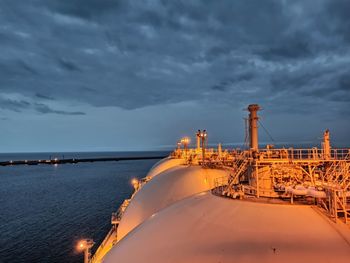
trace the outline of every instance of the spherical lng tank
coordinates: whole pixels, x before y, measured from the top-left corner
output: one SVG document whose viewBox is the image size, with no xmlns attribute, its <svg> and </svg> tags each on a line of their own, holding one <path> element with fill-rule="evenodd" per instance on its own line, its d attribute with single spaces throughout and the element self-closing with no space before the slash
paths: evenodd
<svg viewBox="0 0 350 263">
<path fill-rule="evenodd" d="M 148 219 L 118 243 L 106 256 L 103 262 L 108 263 L 151 262 L 156 263 L 199 262 L 203 263 L 210 262 L 274 262 L 278 263 L 311 262 L 327 262 L 348 263 L 350 256 L 350 242 L 349 230 L 340 229 L 342 225 L 337 225 L 310 206 L 273 204 L 236 200 L 214 196 L 209 192 L 195 195 L 182 200 L 160 211 Z"/>
<path fill-rule="evenodd" d="M 206 169 L 196 165 L 178 165 L 159 173 L 143 186 L 133 197 L 124 213 L 117 230 L 117 236 L 119 241 L 132 230 L 155 213 L 176 202 L 191 195 L 208 190 L 213 188 L 215 179 L 226 176 L 228 172 L 224 170 L 214 169 Z"/>
</svg>

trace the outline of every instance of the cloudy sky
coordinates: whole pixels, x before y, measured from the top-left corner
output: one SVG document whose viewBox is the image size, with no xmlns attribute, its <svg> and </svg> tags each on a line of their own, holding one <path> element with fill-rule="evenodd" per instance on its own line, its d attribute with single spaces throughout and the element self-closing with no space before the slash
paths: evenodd
<svg viewBox="0 0 350 263">
<path fill-rule="evenodd" d="M 35 151 L 99 151 L 161 149 L 174 145 L 181 136 L 194 134 L 197 129 L 208 129 L 210 143 L 241 143 L 244 139 L 244 118 L 248 113 L 244 110 L 250 102 L 262 105 L 261 122 L 276 142 L 307 143 L 318 144 L 324 129 L 329 128 L 334 146 L 350 146 L 350 15 L 350 0 L 301 0 L 297 1 L 269 0 L 206 1 L 192 0 L 177 1 L 153 0 L 135 1 L 99 0 L 0 0 L 0 152 Z M 261 142 L 271 142 L 270 136 L 260 128 Z"/>
</svg>

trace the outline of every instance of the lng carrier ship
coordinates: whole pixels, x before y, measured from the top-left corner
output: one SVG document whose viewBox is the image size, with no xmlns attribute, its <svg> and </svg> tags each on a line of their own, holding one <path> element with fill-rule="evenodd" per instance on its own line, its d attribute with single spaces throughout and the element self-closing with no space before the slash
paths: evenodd
<svg viewBox="0 0 350 263">
<path fill-rule="evenodd" d="M 272 145 L 268 145 L 264 148 L 259 148 L 258 137 L 258 118 L 259 105 L 253 104 L 248 106 L 249 149 L 223 150 L 220 144 L 216 149 L 208 149 L 208 136 L 206 130 L 199 130 L 196 134 L 196 148 L 189 148 L 189 138 L 184 138 L 179 142 L 176 150 L 168 157 L 155 164 L 144 179 L 131 181 L 135 189 L 131 197 L 123 202 L 118 211 L 112 215 L 111 229 L 92 257 L 90 256 L 91 240 L 83 240 L 78 246 L 85 252 L 85 263 L 144 262 L 315 262 L 350 262 L 350 149 L 335 149 L 331 147 L 329 130 L 324 131 L 322 146 L 305 149 L 285 148 L 276 148 Z"/>
</svg>

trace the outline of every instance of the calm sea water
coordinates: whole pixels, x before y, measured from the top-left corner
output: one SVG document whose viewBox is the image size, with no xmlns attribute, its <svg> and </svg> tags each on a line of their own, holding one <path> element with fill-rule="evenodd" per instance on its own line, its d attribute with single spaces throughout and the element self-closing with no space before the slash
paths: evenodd
<svg viewBox="0 0 350 263">
<path fill-rule="evenodd" d="M 147 172 L 158 160 L 142 160 L 138 161 L 103 162 L 70 164 L 59 165 L 15 166 L 0 167 L 0 263 L 33 262 L 83 262 L 83 256 L 75 251 L 74 247 L 77 241 L 82 238 L 92 238 L 97 244 L 101 242 L 111 227 L 110 222 L 111 213 L 117 210 L 124 199 L 129 197 L 133 190 L 129 180 L 134 177 L 140 178 L 145 176 Z M 116 153 L 51 153 L 29 154 L 0 154 L 0 160 L 43 159 L 56 158 L 87 157 L 124 156 L 141 156 L 167 155 L 163 152 L 131 152 L 125 153 L 120 152 Z"/>
</svg>

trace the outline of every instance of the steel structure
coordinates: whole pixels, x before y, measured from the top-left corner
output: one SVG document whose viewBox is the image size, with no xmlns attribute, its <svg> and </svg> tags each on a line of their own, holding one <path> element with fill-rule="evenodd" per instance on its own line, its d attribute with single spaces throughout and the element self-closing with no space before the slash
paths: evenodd
<svg viewBox="0 0 350 263">
<path fill-rule="evenodd" d="M 260 105 L 254 104 L 248 106 L 249 116 L 249 150 L 222 150 L 221 145 L 216 149 L 206 149 L 207 133 L 197 131 L 197 152 L 194 148 L 188 150 L 187 157 L 191 159 L 191 163 L 197 163 L 207 168 L 215 167 L 230 170 L 230 177 L 218 179 L 216 183 L 215 193 L 224 196 L 235 198 L 256 198 L 261 200 L 265 198 L 287 201 L 291 203 L 315 204 L 336 221 L 341 218 L 346 223 L 350 222 L 350 149 L 331 149 L 329 129 L 324 132 L 321 148 L 314 147 L 301 149 L 289 148 L 274 148 L 271 144 L 264 148 L 259 148 L 258 137 L 258 117 L 257 113 L 260 109 Z M 198 138 L 201 139 L 201 152 L 198 151 Z M 180 157 L 186 158 L 185 152 L 181 152 Z"/>
</svg>

